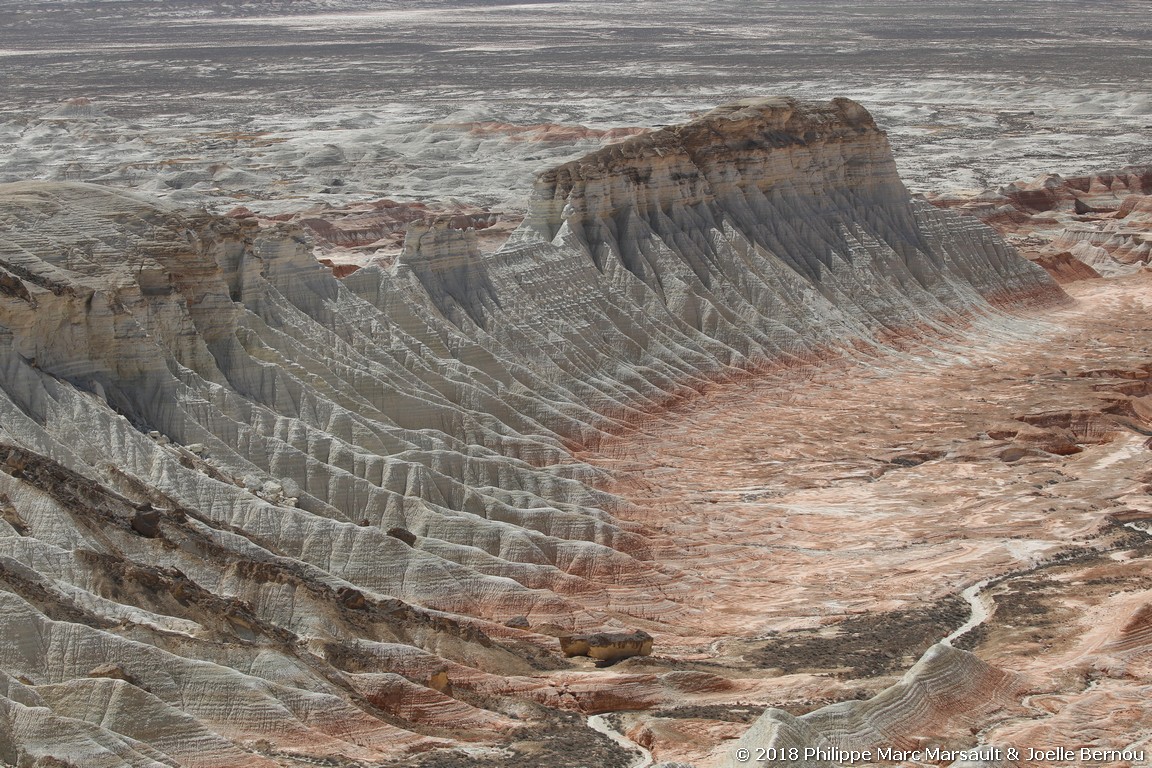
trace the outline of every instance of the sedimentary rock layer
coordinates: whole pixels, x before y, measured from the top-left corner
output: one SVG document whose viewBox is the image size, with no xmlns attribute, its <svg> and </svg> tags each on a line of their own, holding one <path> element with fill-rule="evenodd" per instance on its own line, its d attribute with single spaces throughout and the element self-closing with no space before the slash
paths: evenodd
<svg viewBox="0 0 1152 768">
<path fill-rule="evenodd" d="M 846 100 L 810 105 L 782 99 L 732 104 L 687 125 L 639 136 L 541 175 L 523 227 L 496 253 L 482 254 L 471 231 L 437 219 L 412 228 L 395 264 L 363 268 L 340 282 L 315 261 L 301 229 L 187 213 L 92 185 L 24 183 L 0 187 L 0 603 L 0 759 L 15 763 L 49 755 L 93 766 L 283 764 L 298 755 L 370 762 L 469 740 L 492 741 L 545 715 L 535 705 L 603 712 L 621 701 L 652 703 L 682 695 L 673 679 L 566 670 L 554 635 L 595 630 L 707 635 L 710 615 L 675 572 L 663 567 L 625 502 L 599 488 L 609 476 L 572 455 L 717 379 L 875 351 L 1017 308 L 1062 301 L 1063 294 L 1042 270 L 1019 258 L 980 223 L 910 200 L 895 172 L 884 135 L 862 107 Z M 526 617 L 528 629 L 503 626 L 510 617 Z"/>
<path fill-rule="evenodd" d="M 969 653 L 938 643 L 898 683 L 865 702 L 842 702 L 796 717 L 779 710 L 767 710 L 735 744 L 725 746 L 720 768 L 736 768 L 749 762 L 738 756 L 768 751 L 785 756 L 771 762 L 791 768 L 800 768 L 805 765 L 829 768 L 860 761 L 848 755 L 868 751 L 873 758 L 879 750 L 900 755 L 928 748 L 947 750 L 945 735 L 969 734 L 968 727 L 989 712 L 1014 706 L 1026 687 L 1019 678 L 989 665 Z M 925 742 L 926 734 L 931 734 L 932 742 Z M 909 758 L 897 756 L 898 763 Z M 797 749 L 799 757 L 789 757 Z"/>
<path fill-rule="evenodd" d="M 1027 182 L 1017 182 L 973 196 L 954 194 L 934 196 L 931 201 L 936 205 L 957 210 L 985 221 L 1017 244 L 1026 257 L 1036 261 L 1061 282 L 1130 273 L 1146 267 L 1152 260 L 1152 167 L 1134 166 L 1122 170 L 1068 178 L 1050 175 Z"/>
</svg>

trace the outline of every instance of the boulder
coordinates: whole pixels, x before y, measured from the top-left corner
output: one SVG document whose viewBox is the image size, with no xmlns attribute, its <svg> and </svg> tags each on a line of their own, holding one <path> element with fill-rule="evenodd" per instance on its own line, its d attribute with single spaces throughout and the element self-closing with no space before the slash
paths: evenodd
<svg viewBox="0 0 1152 768">
<path fill-rule="evenodd" d="M 585 656 L 601 661 L 612 662 L 635 656 L 646 656 L 652 653 L 653 638 L 649 634 L 641 630 L 629 633 L 608 633 L 574 634 L 561 636 L 559 640 L 562 652 L 568 657 Z"/>
</svg>

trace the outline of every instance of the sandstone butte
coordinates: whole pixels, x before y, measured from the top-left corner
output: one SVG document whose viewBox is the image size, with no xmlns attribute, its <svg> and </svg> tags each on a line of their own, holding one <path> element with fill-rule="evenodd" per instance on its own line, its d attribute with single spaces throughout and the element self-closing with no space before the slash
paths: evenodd
<svg viewBox="0 0 1152 768">
<path fill-rule="evenodd" d="M 769 99 L 728 104 L 690 123 L 639 135 L 539 175 L 524 222 L 495 253 L 481 253 L 474 228 L 448 216 L 414 223 L 395 262 L 366 266 L 339 280 L 316 260 L 300 225 L 191 213 L 99 186 L 29 182 L 0 186 L 0 762 L 22 766 L 556 765 L 629 766 L 634 757 L 583 721 L 616 710 L 614 725 L 661 760 L 732 766 L 736 747 L 976 746 L 978 732 L 1042 747 L 1058 738 L 1129 747 L 1148 729 L 1149 585 L 1130 582 L 1150 555 L 1134 525 L 1145 515 L 1138 475 L 1149 416 L 1149 371 L 1141 276 L 1076 284 L 1080 304 L 978 220 L 911 198 L 898 178 L 885 135 L 859 104 Z M 652 635 L 652 652 L 605 668 L 561 653 L 557 637 Z M 969 615 L 959 590 L 983 578 L 990 621 L 950 645 L 938 643 Z M 1065 346 L 1085 356 L 1051 371 Z"/>
</svg>

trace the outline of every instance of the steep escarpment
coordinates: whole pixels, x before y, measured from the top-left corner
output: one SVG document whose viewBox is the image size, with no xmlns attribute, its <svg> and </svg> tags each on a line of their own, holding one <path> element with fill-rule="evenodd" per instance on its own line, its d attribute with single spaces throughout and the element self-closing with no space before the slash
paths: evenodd
<svg viewBox="0 0 1152 768">
<path fill-rule="evenodd" d="M 623 702 L 648 706 L 684 696 L 665 675 L 591 672 L 559 657 L 555 634 L 646 629 L 668 647 L 708 637 L 713 617 L 689 575 L 664 563 L 630 503 L 603 490 L 611 476 L 575 454 L 712 383 L 761 370 L 866 355 L 1001 316 L 1003 308 L 1061 302 L 1064 296 L 1042 271 L 1016 256 L 979 223 L 911 201 L 895 174 L 883 135 L 860 106 L 843 100 L 813 105 L 778 99 L 724 107 L 686 126 L 639 136 L 540 176 L 526 223 L 499 252 L 482 254 L 471 231 L 448 218 L 413 227 L 395 265 L 363 268 L 340 282 L 314 260 L 301 229 L 188 213 L 92 185 L 24 183 L 0 187 L 0 602 L 1 759 L 15 763 L 49 756 L 90 765 L 291 765 L 295 755 L 367 763 L 461 743 L 502 741 L 506 734 L 553 721 L 555 710 L 605 711 Z M 739 679 L 714 696 L 753 695 L 763 682 Z"/>
<path fill-rule="evenodd" d="M 416 278 L 420 294 L 430 291 L 436 310 L 472 340 L 479 334 L 489 353 L 522 363 L 574 389 L 549 400 L 592 404 L 594 412 L 631 417 L 635 406 L 685 394 L 684 384 L 770 363 L 805 361 L 855 345 L 871 346 L 908 334 L 942 331 L 990 311 L 989 304 L 1058 301 L 1050 281 L 1021 261 L 983 226 L 910 200 L 895 172 L 885 138 L 861 107 L 845 100 L 817 106 L 782 100 L 723 107 L 694 123 L 634 138 L 540 175 L 526 221 L 498 253 L 480 257 L 469 232 L 442 223 L 439 236 L 420 229 L 420 248 L 410 250 L 394 272 L 378 273 L 381 286 Z M 371 271 L 347 283 L 377 305 L 402 292 L 375 287 Z M 551 422 L 563 434 L 591 438 L 585 426 Z"/>
</svg>

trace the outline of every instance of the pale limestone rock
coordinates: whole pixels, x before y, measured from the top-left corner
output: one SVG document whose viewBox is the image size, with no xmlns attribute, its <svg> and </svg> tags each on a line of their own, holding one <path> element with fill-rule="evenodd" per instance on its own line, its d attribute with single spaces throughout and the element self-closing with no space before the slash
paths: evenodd
<svg viewBox="0 0 1152 768">
<path fill-rule="evenodd" d="M 944 644 L 937 644 L 928 650 L 915 666 L 906 673 L 901 681 L 868 700 L 843 702 L 818 709 L 798 717 L 781 710 L 771 709 L 764 713 L 736 743 L 726 744 L 718 756 L 720 768 L 734 768 L 747 762 L 738 759 L 739 750 L 789 749 L 832 751 L 889 749 L 913 750 L 932 745 L 921 741 L 922 734 L 932 734 L 938 738 L 946 733 L 961 730 L 968 736 L 968 724 L 977 721 L 981 714 L 1014 705 L 1027 687 L 1020 677 L 992 667 L 971 654 Z M 816 752 L 813 758 L 775 761 L 782 766 L 834 768 L 844 763 L 837 759 L 823 759 Z"/>
<path fill-rule="evenodd" d="M 0 491 L 11 507 L 0 526 L 0 741 L 7 762 L 49 755 L 84 765 L 268 764 L 250 748 L 260 742 L 316 760 L 339 756 L 372 764 L 441 744 L 404 718 L 427 718 L 438 728 L 512 729 L 506 718 L 388 678 L 348 680 L 346 674 L 395 674 L 421 682 L 446 669 L 453 690 L 595 712 L 630 702 L 655 703 L 681 694 L 652 675 L 542 678 L 525 658 L 555 643 L 499 623 L 510 615 L 567 632 L 618 631 L 638 620 L 672 629 L 694 608 L 689 587 L 661 565 L 642 527 L 620 521 L 627 504 L 599 487 L 611 478 L 574 455 L 650 412 L 738 372 L 878 349 L 902 336 L 931 334 L 1015 306 L 1061 301 L 1062 294 L 1041 270 L 1020 259 L 978 222 L 910 200 L 895 173 L 885 137 L 858 104 L 775 101 L 726 106 L 691 124 L 642 135 L 540 175 L 526 223 L 498 253 L 486 254 L 450 219 L 419 224 L 394 266 L 363 268 L 340 282 L 314 260 L 300 229 L 177 211 L 136 196 L 89 185 L 24 183 L 0 187 Z M 88 679 L 89 671 L 111 663 L 123 668 L 124 680 Z M 366 695 L 394 707 L 400 725 L 381 719 Z"/>
</svg>

